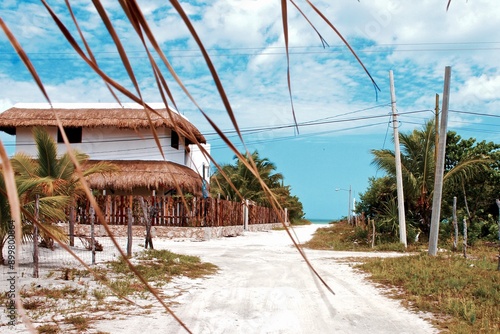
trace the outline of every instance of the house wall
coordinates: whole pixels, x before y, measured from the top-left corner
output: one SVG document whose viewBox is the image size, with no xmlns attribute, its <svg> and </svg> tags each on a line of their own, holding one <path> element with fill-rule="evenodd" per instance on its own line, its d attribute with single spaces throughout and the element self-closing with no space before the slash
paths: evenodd
<svg viewBox="0 0 500 334">
<path fill-rule="evenodd" d="M 139 129 L 135 131 L 130 129 L 106 128 L 83 128 L 82 135 L 82 143 L 76 144 L 71 144 L 73 148 L 85 153 L 89 155 L 91 160 L 146 160 L 161 161 L 163 158 L 157 146 L 150 129 Z M 171 147 L 171 129 L 157 129 L 157 134 L 159 138 L 166 160 L 174 162 L 182 165 L 186 165 L 186 154 L 184 142 L 184 138 L 179 138 L 179 149 L 175 149 Z M 17 128 L 16 133 L 16 152 L 23 152 L 34 157 L 37 153 L 31 130 L 30 128 Z M 46 127 L 47 131 L 57 140 L 57 127 Z M 67 151 L 63 142 L 58 145 L 58 153 L 63 154 Z"/>
<path fill-rule="evenodd" d="M 190 168 L 194 170 L 201 176 L 205 175 L 205 179 L 209 184 L 210 174 L 210 160 L 206 157 L 201 149 L 195 144 L 190 144 L 189 147 L 189 154 L 186 155 L 185 165 Z M 210 154 L 210 144 L 201 144 L 208 153 Z M 205 168 L 205 174 L 203 174 L 203 168 Z"/>
</svg>

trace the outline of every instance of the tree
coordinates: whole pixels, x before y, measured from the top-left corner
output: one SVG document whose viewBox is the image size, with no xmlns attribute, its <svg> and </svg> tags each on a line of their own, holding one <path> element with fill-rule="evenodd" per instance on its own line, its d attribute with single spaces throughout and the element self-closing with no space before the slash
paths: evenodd
<svg viewBox="0 0 500 334">
<path fill-rule="evenodd" d="M 422 231 L 427 234 L 430 226 L 432 198 L 434 181 L 435 159 L 434 141 L 435 131 L 434 121 L 430 120 L 422 128 L 407 134 L 401 133 L 400 137 L 402 160 L 403 185 L 405 199 L 407 206 L 409 220 L 414 220 Z M 463 155 L 459 160 L 448 154 L 448 162 L 443 181 L 446 192 L 458 183 L 465 187 L 466 183 L 471 181 L 476 177 L 490 168 L 491 160 L 489 155 L 471 151 L 470 154 Z M 395 184 L 395 163 L 394 152 L 390 150 L 372 150 L 374 157 L 373 163 L 385 171 Z"/>
<path fill-rule="evenodd" d="M 235 156 L 235 164 L 224 164 L 220 167 L 222 171 L 219 170 L 212 176 L 210 190 L 212 196 L 219 196 L 232 201 L 248 199 L 262 205 L 270 205 L 270 199 L 267 193 L 263 190 L 259 177 L 271 191 L 278 201 L 281 206 L 288 209 L 290 219 L 299 219 L 303 217 L 302 205 L 296 196 L 292 196 L 290 186 L 283 185 L 284 176 L 280 173 L 276 173 L 276 166 L 269 159 L 260 157 L 258 152 L 254 151 L 249 158 L 248 156 L 247 161 L 253 160 L 257 169 L 258 178 L 248 169 L 246 165 Z"/>
<path fill-rule="evenodd" d="M 464 139 L 454 132 L 449 132 L 447 138 L 447 150 L 445 160 L 445 170 L 452 170 L 460 161 L 473 161 L 474 157 L 486 159 L 489 163 L 481 170 L 476 170 L 473 177 L 468 177 L 462 172 L 455 175 L 450 187 L 445 190 L 443 199 L 448 202 L 443 205 L 443 209 L 447 215 L 451 215 L 452 198 L 457 196 L 457 200 L 461 207 L 467 206 L 469 210 L 459 210 L 459 215 L 467 217 L 470 225 L 470 241 L 472 242 L 478 237 L 494 237 L 496 234 L 497 225 L 492 217 L 497 216 L 498 212 L 497 207 L 495 202 L 500 192 L 500 145 L 490 142 L 482 141 L 477 143 L 474 138 Z"/>
<path fill-rule="evenodd" d="M 22 218 L 24 235 L 29 238 L 33 230 L 33 223 L 30 219 L 34 216 L 35 208 L 35 201 L 37 194 L 39 198 L 39 223 L 56 238 L 61 241 L 67 240 L 67 234 L 52 223 L 66 220 L 65 209 L 75 200 L 84 194 L 82 186 L 80 182 L 74 165 L 68 153 L 58 157 L 57 150 L 57 143 L 43 128 L 34 128 L 33 133 L 38 155 L 36 159 L 24 153 L 17 153 L 10 159 L 15 175 L 20 201 L 24 214 Z M 0 183 L 1 234 L 5 231 L 10 219 L 10 213 L 5 193 L 2 187 L 3 183 L 3 178 Z M 84 170 L 84 177 L 99 172 L 105 172 L 115 169 L 112 165 L 105 163 L 98 163 Z M 51 247 L 54 239 L 42 230 L 40 235 L 43 243 Z M 88 155 L 75 151 L 76 160 L 82 165 L 88 160 Z M 2 249 L 7 235 L 0 234 Z"/>
</svg>

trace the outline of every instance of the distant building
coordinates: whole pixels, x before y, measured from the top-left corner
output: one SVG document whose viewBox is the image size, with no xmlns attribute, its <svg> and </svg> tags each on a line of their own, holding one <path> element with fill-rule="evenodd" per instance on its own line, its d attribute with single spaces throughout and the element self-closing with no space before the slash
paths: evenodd
<svg viewBox="0 0 500 334">
<path fill-rule="evenodd" d="M 128 104 L 122 107 L 116 104 L 54 104 L 52 109 L 48 104 L 18 104 L 0 114 L 0 130 L 16 136 L 16 152 L 23 152 L 34 157 L 37 153 L 31 130 L 35 127 L 44 127 L 58 143 L 58 153 L 63 154 L 67 150 L 57 124 L 57 115 L 73 148 L 89 155 L 90 163 L 98 161 L 107 161 L 119 167 L 120 171 L 101 175 L 93 175 L 88 180 L 92 189 L 119 194 L 150 194 L 154 190 L 156 195 L 171 194 L 176 192 L 177 185 L 185 192 L 202 195 L 203 176 L 208 183 L 209 160 L 203 151 L 210 152 L 210 146 L 198 129 L 183 116 L 171 109 L 153 107 L 156 113 L 146 112 L 143 107 L 136 104 Z M 163 156 L 154 137 L 152 129 L 156 132 Z"/>
</svg>

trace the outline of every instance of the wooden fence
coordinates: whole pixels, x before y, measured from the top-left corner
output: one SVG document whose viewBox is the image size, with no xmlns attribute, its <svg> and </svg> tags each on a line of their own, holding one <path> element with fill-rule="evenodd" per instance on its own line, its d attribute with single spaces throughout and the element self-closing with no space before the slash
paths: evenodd
<svg viewBox="0 0 500 334">
<path fill-rule="evenodd" d="M 228 226 L 243 225 L 247 216 L 249 226 L 253 224 L 260 224 L 279 223 L 283 221 L 285 213 L 280 213 L 270 208 L 254 205 L 247 205 L 247 215 L 245 209 L 245 203 L 235 202 L 213 198 L 191 198 L 187 199 L 170 197 L 143 197 L 149 219 L 151 219 L 153 226 L 204 227 Z M 107 223 L 111 225 L 127 225 L 130 216 L 134 225 L 144 225 L 144 212 L 139 196 L 117 196 L 108 195 L 95 197 L 98 204 L 105 217 Z M 90 204 L 86 201 L 79 204 L 76 214 L 76 221 L 83 224 L 90 223 Z"/>
</svg>

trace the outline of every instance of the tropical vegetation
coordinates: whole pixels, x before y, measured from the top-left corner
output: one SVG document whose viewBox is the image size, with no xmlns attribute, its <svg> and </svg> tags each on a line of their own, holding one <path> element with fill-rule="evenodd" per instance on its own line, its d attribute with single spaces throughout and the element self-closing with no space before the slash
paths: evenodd
<svg viewBox="0 0 500 334">
<path fill-rule="evenodd" d="M 282 208 L 287 208 L 291 222 L 299 221 L 304 217 L 303 207 L 298 197 L 291 194 L 291 187 L 288 185 L 284 185 L 284 176 L 280 173 L 276 173 L 276 165 L 267 158 L 261 158 L 257 150 L 251 154 L 246 156 L 247 163 L 241 161 L 235 156 L 235 160 L 234 164 L 221 164 L 219 169 L 215 172 L 211 179 L 210 186 L 211 195 L 234 201 L 245 200 L 250 200 L 261 205 L 270 206 L 271 200 L 268 193 L 264 191 L 260 179 L 268 187 Z M 254 163 L 260 180 L 247 166 L 248 165 Z"/>
<path fill-rule="evenodd" d="M 498 215 L 495 200 L 500 192 L 500 145 L 490 142 L 476 142 L 475 138 L 463 139 L 456 133 L 449 131 L 447 135 L 447 141 L 443 187 L 443 200 L 441 214 L 443 220 L 442 229 L 448 232 L 451 227 L 453 198 L 457 196 L 457 214 L 460 225 L 465 218 L 470 227 L 469 241 L 479 238 L 496 238 L 498 229 L 495 219 Z M 401 146 L 401 158 L 408 242 L 414 241 L 419 233 L 427 237 L 430 228 L 436 159 L 435 148 L 436 131 L 434 121 L 430 120 L 420 129 L 416 129 L 410 133 L 401 133 L 399 137 Z M 395 239 L 398 233 L 396 174 L 395 158 L 394 151 L 388 149 L 372 150 L 374 158 L 372 163 L 387 173 L 383 176 L 369 179 L 369 186 L 366 192 L 362 194 L 356 208 L 357 213 L 375 221 L 377 232 Z"/>
<path fill-rule="evenodd" d="M 66 207 L 84 194 L 76 169 L 68 152 L 58 157 L 57 148 L 57 143 L 43 128 L 34 128 L 33 135 L 37 150 L 37 157 L 34 158 L 24 153 L 16 153 L 10 160 L 13 169 L 22 211 L 23 237 L 30 240 L 33 232 L 33 221 L 36 217 L 35 209 L 38 213 L 38 222 L 44 227 L 39 230 L 43 245 L 51 247 L 55 238 L 61 241 L 67 240 L 67 234 L 53 223 L 66 220 Z M 7 237 L 8 227 L 11 217 L 2 174 L 0 178 L 0 244 L 2 250 Z M 100 163 L 88 168 L 83 172 L 84 176 L 113 169 L 110 164 Z M 84 164 L 88 159 L 88 155 L 74 150 L 74 155 L 79 164 Z M 0 260 L 3 264 L 3 254 Z"/>
</svg>

